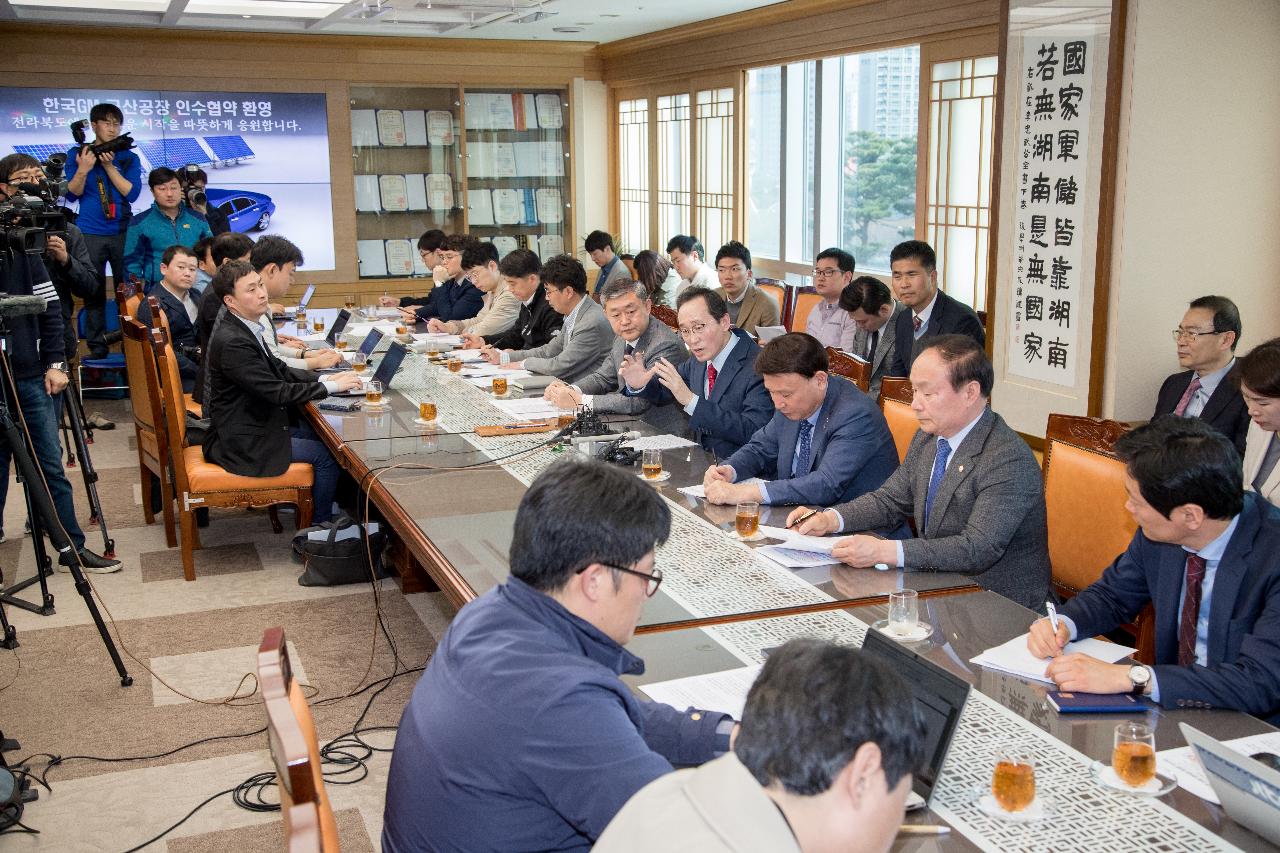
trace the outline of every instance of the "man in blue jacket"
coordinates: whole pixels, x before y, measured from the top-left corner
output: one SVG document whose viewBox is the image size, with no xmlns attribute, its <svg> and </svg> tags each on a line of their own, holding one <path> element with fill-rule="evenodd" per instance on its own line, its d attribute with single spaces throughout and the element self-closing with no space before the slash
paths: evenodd
<svg viewBox="0 0 1280 853">
<path fill-rule="evenodd" d="M 147 293 L 164 278 L 160 268 L 164 252 L 172 245 L 194 247 L 199 240 L 213 235 L 204 217 L 188 208 L 183 200 L 183 191 L 176 173 L 167 167 L 159 167 L 149 172 L 148 183 L 155 200 L 151 208 L 133 219 L 129 226 L 125 243 L 126 275 L 142 279 Z"/>
<path fill-rule="evenodd" d="M 475 239 L 464 234 L 446 236 L 439 252 L 441 263 L 448 278 L 442 280 L 436 279 L 432 290 L 424 297 L 415 299 L 401 305 L 400 309 L 403 319 L 410 324 L 436 319 L 446 322 L 471 319 L 477 315 L 483 307 L 483 293 L 462 273 L 461 257 Z"/>
<path fill-rule="evenodd" d="M 462 608 L 441 641 L 401 718 L 389 774 L 382 841 L 385 853 L 417 851 L 587 851 L 630 796 L 677 765 L 698 765 L 728 751 L 734 722 L 728 715 L 675 708 L 638 699 L 618 676 L 643 673 L 644 663 L 626 650 L 648 597 L 655 594 L 663 574 L 654 567 L 655 550 L 669 535 L 670 511 L 657 493 L 626 472 L 595 461 L 571 459 L 555 463 L 534 481 L 518 506 L 510 557 L 511 578 Z"/>
<path fill-rule="evenodd" d="M 77 226 L 83 233 L 93 269 L 99 279 L 99 287 L 84 302 L 86 336 L 92 358 L 103 358 L 108 353 L 104 337 L 105 283 L 103 272 L 108 265 L 115 285 L 120 286 L 126 281 L 125 253 L 126 232 L 132 215 L 131 205 L 138 199 L 141 188 L 141 161 L 133 151 L 125 150 L 112 153 L 94 154 L 88 145 L 78 145 L 67 151 L 66 176 L 68 183 L 67 198 L 79 202 Z M 115 104 L 103 103 L 94 106 L 89 113 L 95 143 L 111 142 L 120 135 L 124 121 L 123 113 Z"/>
<path fill-rule="evenodd" d="M 708 502 L 731 505 L 743 501 L 788 505 L 808 503 L 827 505 L 850 500 L 880 487 L 899 465 L 895 444 L 880 408 L 851 382 L 828 374 L 828 358 L 822 343 L 806 333 L 788 333 L 768 343 L 756 359 L 755 370 L 761 376 L 777 410 L 769 422 L 754 434 L 749 442 L 721 465 L 708 467 L 703 479 Z M 776 471 L 776 479 L 754 483 L 740 482 L 769 471 Z"/>
<path fill-rule="evenodd" d="M 727 458 L 744 445 L 774 415 L 774 406 L 760 376 L 752 368 L 761 348 L 745 333 L 732 327 L 727 304 L 718 293 L 701 287 L 688 287 L 677 299 L 679 333 L 693 356 L 678 367 L 663 358 L 646 367 L 642 355 L 625 357 L 620 373 L 626 396 L 641 396 L 657 403 L 676 402 L 690 418 L 688 425 L 699 444 L 719 458 Z"/>
<path fill-rule="evenodd" d="M 1121 437 L 1114 450 L 1126 464 L 1125 487 L 1129 497 L 1126 507 L 1140 526 L 1127 550 L 1103 572 L 1102 576 L 1061 608 L 1056 631 L 1048 618 L 1032 624 L 1027 648 L 1038 657 L 1053 657 L 1047 673 L 1063 690 L 1144 695 L 1165 707 L 1219 708 L 1239 710 L 1280 724 L 1280 511 L 1252 492 L 1243 492 L 1241 462 L 1230 440 L 1201 419 L 1166 415 Z M 1081 653 L 1061 655 L 1067 641 L 1103 633 L 1133 621 L 1146 604 L 1153 605 L 1155 624 L 1155 666 L 1108 664 Z"/>
</svg>

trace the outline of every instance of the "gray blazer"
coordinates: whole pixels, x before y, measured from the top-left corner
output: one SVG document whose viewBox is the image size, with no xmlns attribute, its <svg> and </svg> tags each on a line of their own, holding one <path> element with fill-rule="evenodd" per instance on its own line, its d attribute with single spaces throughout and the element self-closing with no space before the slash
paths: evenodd
<svg viewBox="0 0 1280 853">
<path fill-rule="evenodd" d="M 889 319 L 880 330 L 880 334 L 872 362 L 872 372 L 868 394 L 874 399 L 878 398 L 882 379 L 887 373 L 888 367 L 892 362 L 895 349 L 896 321 L 900 313 L 906 309 L 904 304 L 895 301 L 895 307 Z M 864 358 L 870 334 L 860 329 L 854 335 L 852 354 Z"/>
<path fill-rule="evenodd" d="M 647 411 L 653 402 L 642 397 L 622 395 L 619 390 L 619 374 L 627 343 L 621 338 L 615 336 L 610 351 L 591 374 L 578 381 L 576 385 L 583 394 L 593 395 L 592 407 L 597 413 L 638 415 Z M 691 356 L 681 340 L 667 325 L 651 316 L 648 325 L 636 342 L 636 349 L 644 354 L 645 365 L 650 366 L 660 358 L 665 358 L 676 367 Z"/>
<path fill-rule="evenodd" d="M 1050 587 L 1050 567 L 1047 545 L 1046 510 L 1041 471 L 1029 446 L 995 413 L 988 408 L 953 455 L 933 503 L 927 527 L 902 543 L 906 571 L 950 571 L 971 575 L 978 584 L 1034 610 L 1042 611 Z M 935 437 L 918 430 L 903 463 L 878 490 L 836 507 L 847 533 L 887 528 L 910 516 L 920 522 L 937 448 Z"/>
<path fill-rule="evenodd" d="M 614 335 L 601 307 L 588 296 L 584 296 L 576 315 L 571 333 L 567 335 L 558 330 L 549 342 L 537 348 L 512 352 L 509 357 L 511 362 L 524 361 L 524 367 L 532 373 L 554 376 L 568 383 L 573 383 L 592 372 L 609 350 Z"/>
</svg>

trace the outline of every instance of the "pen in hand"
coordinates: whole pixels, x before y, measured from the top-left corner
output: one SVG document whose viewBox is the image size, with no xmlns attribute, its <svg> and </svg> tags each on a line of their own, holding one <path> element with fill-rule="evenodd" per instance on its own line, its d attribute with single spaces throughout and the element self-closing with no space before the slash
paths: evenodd
<svg viewBox="0 0 1280 853">
<path fill-rule="evenodd" d="M 786 525 L 786 529 L 791 529 L 795 527 L 818 514 L 821 510 L 815 509 Z"/>
<path fill-rule="evenodd" d="M 1059 624 L 1059 618 L 1055 606 L 1052 601 L 1046 601 L 1045 605 L 1054 634 L 1055 640 L 1055 645 L 1058 636 Z"/>
</svg>

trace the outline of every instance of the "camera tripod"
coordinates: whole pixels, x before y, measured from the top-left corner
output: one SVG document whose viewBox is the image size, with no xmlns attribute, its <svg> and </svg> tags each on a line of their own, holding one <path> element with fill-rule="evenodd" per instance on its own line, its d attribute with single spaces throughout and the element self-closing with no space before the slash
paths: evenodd
<svg viewBox="0 0 1280 853">
<path fill-rule="evenodd" d="M 66 451 L 66 468 L 77 468 L 77 452 L 90 509 L 89 525 L 97 525 L 103 537 L 103 555 L 112 559 L 115 555 L 114 540 L 110 537 L 98 492 L 97 484 L 99 477 L 93 465 L 88 448 L 93 441 L 92 431 L 85 419 L 78 378 L 74 367 L 69 366 L 69 384 L 63 395 L 61 430 Z"/>
<path fill-rule="evenodd" d="M 76 589 L 83 599 L 124 687 L 133 684 L 93 597 L 92 587 L 86 579 L 75 547 L 68 537 L 57 515 L 44 477 L 35 460 L 34 446 L 18 405 L 18 397 L 9 359 L 10 330 L 4 316 L 0 313 L 0 383 L 4 384 L 0 398 L 0 432 L 9 446 L 13 461 L 24 486 L 32 543 L 36 559 L 36 575 L 0 591 L 0 611 L 5 603 L 43 615 L 54 613 L 54 599 L 48 588 L 46 577 L 52 573 L 52 563 L 43 543 L 46 534 L 59 556 L 58 561 L 69 569 Z M 16 597 L 15 593 L 39 582 L 42 601 L 38 605 Z M 16 633 L 5 619 L 0 628 L 5 630 L 4 642 L 17 646 Z"/>
</svg>

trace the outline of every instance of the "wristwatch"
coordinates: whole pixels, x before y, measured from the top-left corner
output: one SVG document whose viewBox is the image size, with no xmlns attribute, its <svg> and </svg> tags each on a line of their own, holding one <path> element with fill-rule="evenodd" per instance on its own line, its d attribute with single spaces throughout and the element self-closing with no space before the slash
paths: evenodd
<svg viewBox="0 0 1280 853">
<path fill-rule="evenodd" d="M 1131 694 L 1137 696 L 1145 695 L 1150 686 L 1152 675 L 1151 671 L 1145 666 L 1140 664 L 1135 664 L 1129 668 L 1129 679 L 1132 685 Z"/>
<path fill-rule="evenodd" d="M 66 374 L 67 370 L 67 366 L 65 362 L 60 361 L 52 363 L 48 366 L 47 370 L 57 370 Z"/>
</svg>

